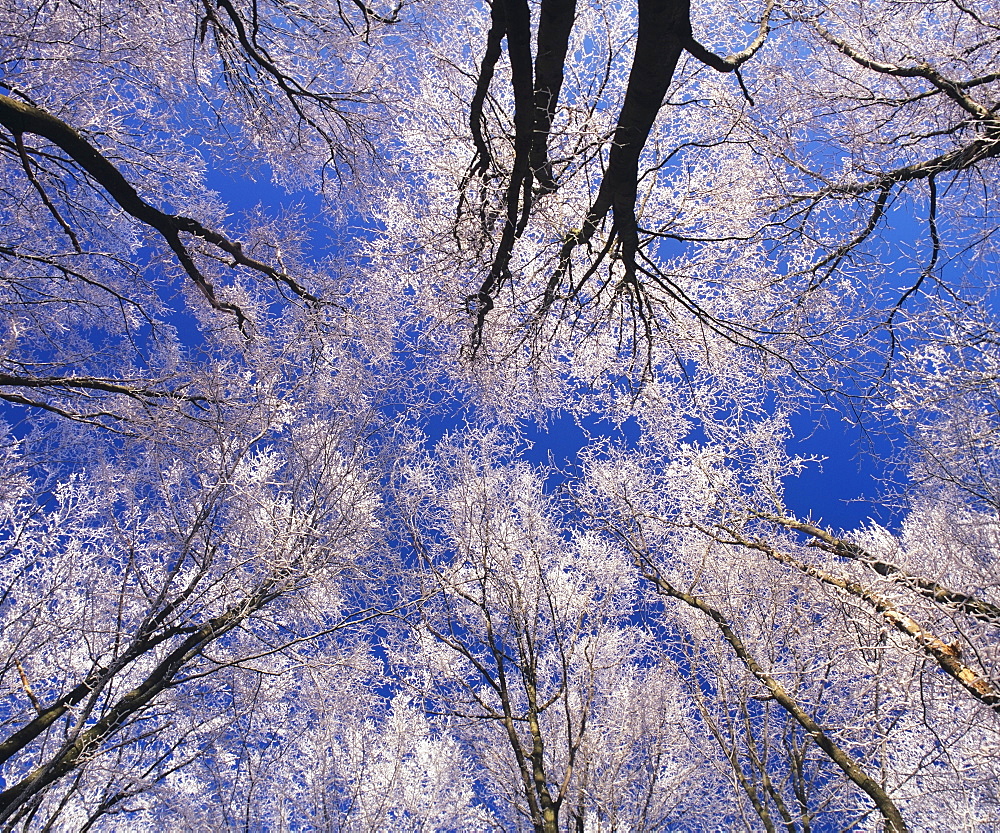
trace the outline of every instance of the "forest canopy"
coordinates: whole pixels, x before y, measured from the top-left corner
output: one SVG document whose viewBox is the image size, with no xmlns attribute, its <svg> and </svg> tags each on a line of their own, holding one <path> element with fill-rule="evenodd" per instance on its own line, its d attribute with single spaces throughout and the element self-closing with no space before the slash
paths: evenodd
<svg viewBox="0 0 1000 833">
<path fill-rule="evenodd" d="M 398 0 L 104 0 L 9 0 L 0 7 L 0 818 L 2 830 L 430 830 L 443 831 L 782 830 L 986 831 L 1000 825 L 1000 345 L 996 184 L 1000 151 L 1000 6 L 956 0 L 628 0 Z M 824 457 L 845 455 L 871 477 L 845 482 L 825 475 Z M 866 522 L 828 516 L 863 490 Z M 822 439 L 849 424 L 854 448 Z"/>
</svg>

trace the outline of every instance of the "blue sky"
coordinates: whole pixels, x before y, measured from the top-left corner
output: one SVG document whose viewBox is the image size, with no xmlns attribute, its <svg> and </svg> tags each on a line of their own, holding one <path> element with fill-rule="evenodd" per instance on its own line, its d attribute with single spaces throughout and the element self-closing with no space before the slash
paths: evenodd
<svg viewBox="0 0 1000 833">
<path fill-rule="evenodd" d="M 835 408 L 802 411 L 792 417 L 793 436 L 790 453 L 823 457 L 822 461 L 808 464 L 800 476 L 786 482 L 786 502 L 790 511 L 838 529 L 852 529 L 873 521 L 891 528 L 897 527 L 902 513 L 883 497 L 903 486 L 898 473 L 886 465 L 893 452 L 890 441 L 848 424 Z M 237 227 L 242 213 L 260 206 L 266 216 L 277 216 L 285 209 L 300 205 L 318 219 L 311 224 L 313 253 L 317 260 L 331 253 L 333 230 L 322 225 L 323 203 L 320 195 L 300 192 L 289 193 L 264 177 L 256 180 L 209 168 L 208 184 L 222 196 Z M 577 452 L 588 442 L 588 434 L 608 436 L 614 442 L 632 446 L 638 439 L 638 428 L 615 429 L 610 423 L 595 421 L 582 427 L 569 415 L 554 416 L 547 424 L 524 424 L 526 443 L 525 458 L 539 465 L 552 461 L 558 466 L 574 465 Z M 31 423 L 32 414 L 23 407 L 0 401 L 0 416 L 15 428 L 15 435 L 23 435 Z M 182 341 L 193 347 L 200 341 L 195 320 L 181 307 L 170 321 L 178 328 Z M 432 442 L 459 426 L 455 419 L 435 418 L 425 427 Z M 920 234 L 911 224 L 910 229 L 897 229 L 896 234 Z M 456 414 L 463 406 L 455 402 Z"/>
</svg>

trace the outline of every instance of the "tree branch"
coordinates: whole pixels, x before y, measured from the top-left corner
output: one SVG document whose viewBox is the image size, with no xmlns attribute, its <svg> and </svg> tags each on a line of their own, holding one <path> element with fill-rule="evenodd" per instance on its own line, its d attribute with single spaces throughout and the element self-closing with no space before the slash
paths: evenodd
<svg viewBox="0 0 1000 833">
<path fill-rule="evenodd" d="M 858 545 L 835 536 L 828 531 L 807 522 L 761 513 L 759 517 L 769 522 L 810 535 L 818 542 L 813 545 L 840 557 L 849 559 L 865 565 L 882 576 L 896 580 L 928 599 L 994 625 L 1000 625 L 1000 607 L 969 594 L 957 591 L 929 579 L 909 573 L 895 565 L 877 558 Z"/>
<path fill-rule="evenodd" d="M 907 827 L 897 807 L 883 787 L 863 770 L 858 762 L 842 749 L 808 713 L 802 709 L 785 688 L 754 659 L 725 616 L 699 597 L 676 588 L 665 579 L 646 554 L 630 545 L 635 562 L 643 578 L 650 582 L 659 594 L 677 599 L 707 615 L 715 624 L 741 661 L 756 679 L 763 684 L 782 708 L 805 729 L 817 744 L 844 773 L 854 783 L 872 799 L 885 820 L 886 830 L 892 833 L 905 833 Z"/>
<path fill-rule="evenodd" d="M 179 236 L 182 232 L 204 240 L 229 255 L 233 262 L 264 275 L 276 283 L 285 285 L 306 302 L 319 303 L 319 299 L 306 290 L 290 277 L 244 253 L 241 244 L 230 240 L 194 219 L 181 215 L 171 215 L 160 211 L 144 201 L 116 167 L 92 145 L 69 125 L 41 109 L 0 94 L 0 122 L 15 138 L 29 132 L 47 139 L 64 151 L 82 168 L 131 216 L 160 233 L 175 254 L 188 275 L 215 309 L 230 313 L 236 317 L 242 330 L 249 321 L 237 306 L 219 299 L 211 282 L 200 271 Z"/>
<path fill-rule="evenodd" d="M 799 571 L 861 600 L 874 610 L 896 630 L 912 638 L 923 651 L 937 662 L 941 668 L 975 698 L 1000 714 L 1000 687 L 995 683 L 973 669 L 961 662 L 958 647 L 946 643 L 932 632 L 922 626 L 887 599 L 865 588 L 857 582 L 837 576 L 801 561 L 786 553 L 779 551 L 764 541 L 749 541 L 729 528 L 721 528 L 734 540 L 722 542 L 738 545 L 759 551 L 776 561 Z"/>
</svg>

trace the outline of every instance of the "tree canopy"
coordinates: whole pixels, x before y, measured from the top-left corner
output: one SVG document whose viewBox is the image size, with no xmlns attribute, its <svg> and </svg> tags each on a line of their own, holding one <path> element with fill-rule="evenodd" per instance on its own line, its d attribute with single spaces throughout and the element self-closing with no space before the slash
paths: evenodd
<svg viewBox="0 0 1000 833">
<path fill-rule="evenodd" d="M 13 1 L 0 6 L 0 821 L 3 830 L 889 830 L 989 830 L 1000 823 L 1000 347 L 996 183 L 1000 153 L 1000 8 L 955 0 L 636 0 L 434 0 Z M 822 516 L 842 485 L 828 477 L 821 497 L 801 485 L 833 453 L 871 461 L 866 524 Z M 858 447 L 830 449 L 820 428 L 850 423 Z"/>
</svg>

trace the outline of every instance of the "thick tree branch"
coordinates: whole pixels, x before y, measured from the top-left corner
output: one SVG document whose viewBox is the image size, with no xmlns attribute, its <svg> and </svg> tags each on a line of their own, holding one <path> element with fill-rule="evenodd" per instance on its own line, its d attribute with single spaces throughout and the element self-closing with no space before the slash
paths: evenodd
<svg viewBox="0 0 1000 833">
<path fill-rule="evenodd" d="M 572 255 L 577 246 L 589 243 L 608 213 L 613 209 L 614 222 L 612 232 L 620 242 L 619 253 L 625 267 L 625 281 L 635 283 L 638 228 L 635 211 L 639 159 L 669 86 L 680 57 L 691 38 L 689 0 L 639 0 L 638 34 L 636 48 L 624 98 L 601 186 L 580 230 L 567 236 L 561 249 L 558 266 L 549 280 L 541 306 L 541 312 L 547 311 L 556 298 L 559 287 L 569 270 Z"/>
<path fill-rule="evenodd" d="M 484 106 L 495 71 L 496 66 L 502 53 L 502 43 L 507 31 L 506 7 L 504 0 L 494 0 L 491 9 L 491 25 L 487 35 L 487 43 L 481 64 L 474 94 L 470 104 L 469 122 L 476 151 L 472 166 L 473 175 L 482 175 L 488 172 L 493 163 L 492 155 L 483 133 Z"/>
<path fill-rule="evenodd" d="M 527 221 L 530 210 L 532 173 L 530 164 L 534 119 L 533 75 L 530 38 L 531 29 L 530 10 L 526 0 L 494 0 L 494 26 L 490 32 L 490 44 L 494 35 L 494 29 L 500 25 L 497 7 L 502 5 L 511 70 L 511 76 L 515 105 L 514 160 L 505 197 L 506 216 L 501 237 L 488 274 L 477 293 L 465 299 L 467 307 L 476 314 L 472 350 L 474 355 L 480 345 L 485 317 L 492 308 L 492 299 L 503 284 L 510 279 L 509 264 L 515 243 Z M 492 76 L 492 66 L 488 67 L 485 58 L 479 84 L 483 85 L 487 72 Z M 473 115 L 473 125 L 481 120 Z"/>
<path fill-rule="evenodd" d="M 555 191 L 556 185 L 547 151 L 547 145 L 564 75 L 564 65 L 568 49 L 569 40 L 576 13 L 576 0 L 543 0 L 540 7 L 534 75 L 534 123 L 530 159 L 530 166 L 542 193 Z"/>
<path fill-rule="evenodd" d="M 937 582 L 907 572 L 895 565 L 875 557 L 858 545 L 835 536 L 823 528 L 795 519 L 766 514 L 759 514 L 763 520 L 810 535 L 817 541 L 814 545 L 837 556 L 855 561 L 868 567 L 884 577 L 893 579 L 917 592 L 922 596 L 949 608 L 960 611 L 982 621 L 1000 626 L 1000 607 L 968 594 L 951 589 Z"/>
<path fill-rule="evenodd" d="M 756 54 L 765 42 L 770 31 L 770 16 L 773 10 L 774 0 L 768 0 L 755 39 L 744 49 L 727 57 L 721 57 L 708 49 L 691 36 L 685 46 L 686 50 L 695 58 L 715 70 L 724 73 L 735 72 L 742 91 L 750 104 L 753 105 L 753 100 L 743 81 L 739 68 Z"/>
<path fill-rule="evenodd" d="M 954 81 L 945 77 L 926 62 L 906 67 L 879 61 L 869 58 L 845 41 L 837 37 L 817 23 L 812 23 L 813 27 L 821 37 L 857 64 L 880 74 L 903 78 L 920 78 L 927 81 L 954 101 L 964 110 L 979 119 L 994 120 L 995 116 L 992 110 L 977 102 L 963 90 L 986 82 L 981 79 L 974 79 L 963 83 Z"/>
<path fill-rule="evenodd" d="M 584 232 L 591 235 L 611 208 L 614 212 L 614 229 L 621 243 L 621 255 L 628 277 L 634 277 L 638 234 L 635 212 L 639 158 L 667 92 L 680 57 L 691 37 L 689 1 L 685 0 L 638 0 L 639 16 L 636 49 L 623 103 L 608 160 L 608 166 L 596 199 L 592 205 L 584 225 Z"/>
<path fill-rule="evenodd" d="M 78 704 L 104 684 L 108 678 L 164 642 L 177 636 L 197 629 L 194 628 L 171 628 L 159 634 L 142 638 L 136 641 L 107 667 L 98 666 L 87 675 L 84 680 L 50 706 L 37 709 L 37 716 L 28 723 L 0 743 L 0 765 L 22 750 L 74 706 Z"/>
<path fill-rule="evenodd" d="M 36 377 L 14 376 L 0 372 L 0 386 L 64 390 L 86 390 L 125 395 L 139 400 L 154 399 L 170 399 L 194 403 L 204 403 L 210 401 L 208 397 L 186 394 L 179 390 L 157 389 L 148 387 L 143 384 L 132 385 L 126 380 L 114 380 L 90 377 Z"/>
<path fill-rule="evenodd" d="M 886 821 L 886 830 L 892 833 L 905 833 L 907 827 L 897 807 L 883 787 L 863 770 L 860 764 L 837 744 L 811 715 L 802 708 L 774 676 L 770 674 L 757 662 L 733 628 L 727 617 L 700 597 L 677 588 L 664 578 L 647 554 L 636 548 L 629 542 L 635 562 L 643 578 L 650 582 L 658 593 L 678 600 L 702 612 L 712 620 L 741 661 L 755 678 L 766 688 L 777 703 L 806 730 L 817 744 L 848 778 L 871 798 Z"/>
<path fill-rule="evenodd" d="M 218 298 L 212 283 L 202 274 L 180 236 L 183 232 L 205 241 L 229 255 L 234 264 L 253 270 L 290 289 L 299 297 L 311 303 L 318 303 L 318 299 L 290 277 L 244 253 L 242 246 L 187 216 L 165 214 L 144 201 L 116 167 L 100 152 L 69 125 L 41 109 L 0 94 L 0 123 L 16 138 L 28 133 L 43 137 L 57 146 L 82 168 L 131 216 L 157 231 L 172 249 L 188 275 L 214 308 L 235 315 L 242 329 L 248 322 L 245 315 L 239 308 Z"/>
<path fill-rule="evenodd" d="M 813 198 L 839 194 L 855 196 L 882 190 L 895 184 L 924 179 L 946 172 L 956 172 L 965 170 L 984 160 L 1000 156 L 1000 120 L 995 120 L 987 134 L 979 137 L 959 148 L 936 156 L 882 173 L 865 182 L 831 185 L 808 198 Z"/>
<path fill-rule="evenodd" d="M 264 582 L 257 591 L 199 627 L 173 628 L 162 634 L 138 644 L 129 653 L 118 660 L 114 667 L 119 670 L 165 640 L 185 633 L 189 635 L 163 658 L 138 686 L 121 696 L 97 721 L 69 737 L 55 755 L 19 781 L 0 792 L 0 822 L 10 818 L 20 807 L 75 768 L 102 743 L 125 725 L 128 720 L 151 702 L 158 695 L 176 684 L 175 677 L 186 664 L 203 652 L 208 645 L 238 627 L 246 618 L 272 601 L 283 589 L 284 571 L 279 571 Z M 30 742 L 75 704 L 80 702 L 108 677 L 108 670 L 98 669 L 72 691 L 0 746 L 1 762 Z"/>
<path fill-rule="evenodd" d="M 766 542 L 747 540 L 729 528 L 722 528 L 733 539 L 726 542 L 762 552 L 777 562 L 784 564 L 861 600 L 875 611 L 896 630 L 913 639 L 924 652 L 936 661 L 941 668 L 975 698 L 1000 714 L 1000 686 L 960 661 L 960 649 L 946 643 L 929 630 L 923 627 L 889 600 L 865 588 L 857 582 L 833 574 L 803 562 L 786 553 L 779 551 Z"/>
</svg>

